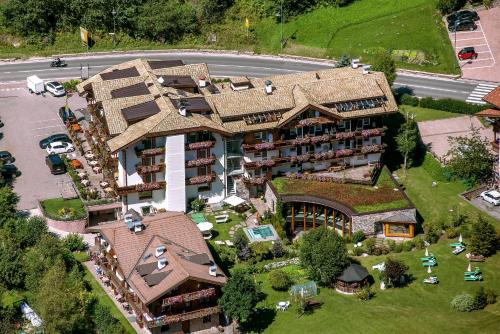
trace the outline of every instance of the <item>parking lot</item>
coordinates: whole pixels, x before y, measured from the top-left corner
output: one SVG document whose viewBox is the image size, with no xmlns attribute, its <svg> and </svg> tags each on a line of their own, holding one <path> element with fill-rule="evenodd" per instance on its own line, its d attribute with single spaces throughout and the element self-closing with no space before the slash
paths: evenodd
<svg viewBox="0 0 500 334">
<path fill-rule="evenodd" d="M 484 212 L 497 219 L 500 220 L 500 208 L 499 206 L 495 206 L 485 201 L 480 197 L 479 196 L 469 201 L 473 206 L 474 206 L 478 208 Z"/>
<path fill-rule="evenodd" d="M 500 6 L 489 10 L 483 10 L 477 12 L 481 20 L 476 21 L 477 29 L 473 31 L 461 31 L 456 33 L 449 33 L 450 40 L 455 49 L 455 56 L 463 47 L 473 47 L 478 55 L 477 60 L 459 61 L 463 78 L 496 82 L 500 82 Z"/>
<path fill-rule="evenodd" d="M 0 150 L 6 150 L 12 153 L 16 160 L 14 164 L 18 167 L 22 174 L 14 181 L 14 189 L 20 197 L 19 210 L 25 210 L 35 208 L 38 200 L 57 197 L 64 192 L 71 191 L 72 187 L 71 181 L 67 174 L 59 175 L 52 175 L 45 163 L 46 151 L 39 147 L 39 141 L 52 134 L 59 133 L 66 133 L 66 129 L 58 115 L 58 109 L 65 104 L 65 97 L 53 97 L 47 93 L 43 96 L 29 94 L 22 83 L 15 86 L 9 85 L 8 89 L 0 86 L 0 99 L 1 103 L 0 116 L 5 124 L 1 130 L 5 136 L 0 141 Z M 86 106 L 85 100 L 75 95 L 69 99 L 69 105 L 73 111 Z M 76 113 L 77 118 L 82 114 Z"/>
</svg>

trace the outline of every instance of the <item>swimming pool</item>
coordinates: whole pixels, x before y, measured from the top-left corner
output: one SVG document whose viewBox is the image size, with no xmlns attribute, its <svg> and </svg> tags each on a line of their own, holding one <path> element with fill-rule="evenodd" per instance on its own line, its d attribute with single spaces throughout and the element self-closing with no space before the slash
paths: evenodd
<svg viewBox="0 0 500 334">
<path fill-rule="evenodd" d="M 259 241 L 268 241 L 275 240 L 277 239 L 277 235 L 272 225 L 263 225 L 253 228 L 245 228 L 245 231 L 250 241 L 250 242 Z"/>
</svg>

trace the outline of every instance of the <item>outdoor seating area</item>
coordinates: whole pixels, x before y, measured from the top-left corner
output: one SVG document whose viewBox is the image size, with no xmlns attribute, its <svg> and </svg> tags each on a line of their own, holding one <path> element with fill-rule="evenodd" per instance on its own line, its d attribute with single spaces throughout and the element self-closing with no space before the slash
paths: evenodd
<svg viewBox="0 0 500 334">
<path fill-rule="evenodd" d="M 432 272 L 432 267 L 436 266 L 437 262 L 436 258 L 433 253 L 429 253 L 428 247 L 426 247 L 425 252 L 425 256 L 420 258 L 420 262 L 421 261 L 423 266 L 428 268 L 427 269 L 427 273 L 430 275 Z M 438 277 L 435 275 L 426 278 L 422 281 L 426 284 L 438 284 L 439 282 Z"/>
<path fill-rule="evenodd" d="M 346 294 L 353 294 L 358 292 L 364 287 L 368 285 L 368 280 L 369 274 L 366 268 L 360 265 L 352 263 L 348 266 L 337 279 L 335 286 L 336 290 L 341 293 Z"/>
<path fill-rule="evenodd" d="M 461 233 L 458 240 L 459 241 L 455 243 L 451 243 L 450 245 L 452 248 L 452 253 L 455 255 L 457 255 L 461 253 L 465 250 L 465 244 L 463 244 L 463 241 Z"/>
<path fill-rule="evenodd" d="M 291 304 L 290 301 L 281 301 L 277 303 L 276 308 L 277 310 L 281 311 L 285 311 L 289 308 Z"/>
</svg>

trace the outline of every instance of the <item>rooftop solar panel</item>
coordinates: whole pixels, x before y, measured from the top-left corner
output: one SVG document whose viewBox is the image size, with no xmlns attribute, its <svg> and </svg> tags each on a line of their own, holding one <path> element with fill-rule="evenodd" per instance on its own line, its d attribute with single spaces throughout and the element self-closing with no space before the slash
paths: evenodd
<svg viewBox="0 0 500 334">
<path fill-rule="evenodd" d="M 148 61 L 149 66 L 154 70 L 156 69 L 167 68 L 179 66 L 185 65 L 184 64 L 182 60 L 159 60 L 157 61 Z"/>
<path fill-rule="evenodd" d="M 140 75 L 138 71 L 135 67 L 131 67 L 129 68 L 118 70 L 114 70 L 110 72 L 100 74 L 101 78 L 106 81 L 109 80 L 113 80 L 131 77 L 135 77 Z"/>
<path fill-rule="evenodd" d="M 149 94 L 150 92 L 147 87 L 145 83 L 139 83 L 133 85 L 120 88 L 112 90 L 111 93 L 112 98 L 119 98 L 137 96 Z"/>
<path fill-rule="evenodd" d="M 121 110 L 122 114 L 129 125 L 156 114 L 161 110 L 155 101 L 149 101 L 144 103 L 143 103 L 125 108 Z"/>
</svg>

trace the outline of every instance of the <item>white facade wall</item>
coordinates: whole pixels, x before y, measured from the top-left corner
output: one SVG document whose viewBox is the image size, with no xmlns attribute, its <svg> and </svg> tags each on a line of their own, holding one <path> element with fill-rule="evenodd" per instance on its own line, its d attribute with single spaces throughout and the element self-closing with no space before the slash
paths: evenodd
<svg viewBox="0 0 500 334">
<path fill-rule="evenodd" d="M 167 184 L 166 189 L 166 209 L 170 211 L 186 211 L 186 207 L 185 162 L 185 137 L 182 133 L 181 135 L 170 136 L 166 138 L 165 150 L 166 150 L 165 160 L 166 180 Z"/>
<path fill-rule="evenodd" d="M 133 147 L 130 147 L 126 149 L 126 170 L 127 184 L 125 185 L 129 186 L 143 183 L 143 181 L 141 177 L 137 172 L 136 167 L 136 165 L 141 163 L 141 161 L 137 156 Z"/>
</svg>

